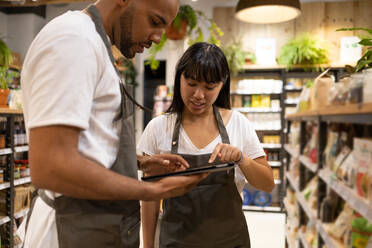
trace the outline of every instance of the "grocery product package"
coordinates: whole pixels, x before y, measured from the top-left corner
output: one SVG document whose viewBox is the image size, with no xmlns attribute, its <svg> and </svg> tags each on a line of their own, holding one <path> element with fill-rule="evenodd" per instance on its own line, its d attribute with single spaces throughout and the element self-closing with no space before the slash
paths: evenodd
<svg viewBox="0 0 372 248">
<path fill-rule="evenodd" d="M 310 109 L 313 110 L 317 110 L 325 107 L 330 104 L 329 103 L 329 93 L 330 89 L 334 83 L 334 81 L 332 77 L 327 76 L 327 72 L 328 72 L 330 68 L 328 68 L 328 69 L 321 73 L 314 81 L 314 85 L 310 89 Z"/>
<path fill-rule="evenodd" d="M 330 234 L 334 237 L 340 240 L 345 233 L 347 229 L 351 224 L 352 220 L 354 219 L 353 210 L 348 204 L 345 204 L 343 209 L 339 215 L 336 220 L 332 225 L 332 228 L 329 229 Z"/>
<path fill-rule="evenodd" d="M 354 138 L 354 151 L 355 151 L 354 155 L 357 162 L 357 172 L 355 188 L 359 196 L 368 199 L 372 201 L 372 194 L 371 190 L 372 184 L 372 139 L 362 138 Z"/>
</svg>

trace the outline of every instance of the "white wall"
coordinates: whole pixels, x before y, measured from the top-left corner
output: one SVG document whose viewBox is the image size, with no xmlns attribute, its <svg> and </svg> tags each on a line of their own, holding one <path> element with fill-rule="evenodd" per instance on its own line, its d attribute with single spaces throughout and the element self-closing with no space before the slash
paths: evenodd
<svg viewBox="0 0 372 248">
<path fill-rule="evenodd" d="M 7 33 L 7 18 L 6 14 L 5 14 L 1 12 L 0 13 L 0 38 L 5 38 L 5 37 Z"/>
<path fill-rule="evenodd" d="M 12 14 L 7 16 L 7 23 L 8 21 L 7 30 L 7 44 L 11 50 L 17 52 L 21 54 L 21 60 L 23 61 L 25 55 L 31 43 L 36 35 L 44 25 L 44 19 L 41 17 L 34 14 Z"/>
<path fill-rule="evenodd" d="M 46 19 L 45 17 L 46 23 L 50 21 L 52 19 L 60 15 L 69 10 L 79 10 L 83 9 L 88 5 L 91 3 L 87 3 L 83 2 L 84 3 L 77 3 L 65 4 L 61 4 L 47 5 L 46 14 Z"/>
</svg>

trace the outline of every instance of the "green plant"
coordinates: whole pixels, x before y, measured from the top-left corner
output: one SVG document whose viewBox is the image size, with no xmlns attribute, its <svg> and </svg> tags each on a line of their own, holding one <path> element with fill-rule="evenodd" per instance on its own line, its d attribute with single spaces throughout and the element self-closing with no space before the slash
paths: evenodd
<svg viewBox="0 0 372 248">
<path fill-rule="evenodd" d="M 126 68 L 120 71 L 123 76 L 125 80 L 125 83 L 134 86 L 132 87 L 136 87 L 138 85 L 136 80 L 137 74 L 137 72 L 133 63 L 132 60 L 123 57 L 119 59 L 119 63 L 121 67 Z"/>
<path fill-rule="evenodd" d="M 278 58 L 278 64 L 285 65 L 289 68 L 295 65 L 300 65 L 306 68 L 314 68 L 314 64 L 315 65 L 327 64 L 329 62 L 328 57 L 328 52 L 325 43 L 321 41 L 311 37 L 307 34 L 303 35 L 289 41 L 281 48 L 279 57 Z"/>
<path fill-rule="evenodd" d="M 7 80 L 7 73 L 9 66 L 10 63 L 11 65 L 12 59 L 12 53 L 11 51 L 2 39 L 0 39 L 0 88 L 3 89 L 8 89 Z"/>
<path fill-rule="evenodd" d="M 248 58 L 254 63 L 256 59 L 255 55 L 253 53 L 245 51 L 242 49 L 242 45 L 241 41 L 240 41 L 235 40 L 225 47 L 222 48 L 223 51 L 226 57 L 227 61 L 228 62 L 230 71 L 233 76 L 236 76 L 241 69 L 244 64 L 245 64 L 245 60 Z"/>
<path fill-rule="evenodd" d="M 205 40 L 204 35 L 201 28 L 198 24 L 203 21 L 208 24 L 209 37 L 208 42 L 213 44 L 220 45 L 220 41 L 219 37 L 223 35 L 222 31 L 212 19 L 207 17 L 202 11 L 196 11 L 189 5 L 181 5 L 177 14 L 171 25 L 177 29 L 181 29 L 181 23 L 184 19 L 188 24 L 186 33 L 188 40 L 188 45 L 191 45 L 197 42 L 201 42 Z M 152 70 L 156 70 L 159 66 L 159 62 L 156 58 L 157 53 L 161 51 L 166 43 L 168 39 L 164 31 L 158 44 L 153 44 L 149 50 L 149 56 L 146 61 L 145 64 L 150 66 Z"/>
<path fill-rule="evenodd" d="M 365 47 L 366 47 L 367 50 L 357 62 L 356 66 L 354 67 L 349 65 L 345 67 L 349 73 L 353 73 L 368 68 L 372 68 L 372 31 L 371 29 L 363 28 L 343 28 L 335 30 L 338 31 L 363 31 L 367 32 L 367 36 L 361 37 L 361 40 L 357 43 L 359 44 Z"/>
</svg>

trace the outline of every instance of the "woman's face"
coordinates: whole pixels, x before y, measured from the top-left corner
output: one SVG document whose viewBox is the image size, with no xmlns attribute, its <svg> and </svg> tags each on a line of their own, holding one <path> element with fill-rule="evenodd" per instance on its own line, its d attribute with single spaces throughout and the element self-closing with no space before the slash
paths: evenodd
<svg viewBox="0 0 372 248">
<path fill-rule="evenodd" d="M 181 75 L 180 88 L 181 96 L 185 107 L 184 110 L 194 115 L 199 115 L 208 113 L 212 108 L 213 103 L 215 102 L 219 94 L 223 84 L 222 81 L 218 83 L 211 83 L 201 82 L 190 79 L 186 79 L 183 75 Z"/>
</svg>

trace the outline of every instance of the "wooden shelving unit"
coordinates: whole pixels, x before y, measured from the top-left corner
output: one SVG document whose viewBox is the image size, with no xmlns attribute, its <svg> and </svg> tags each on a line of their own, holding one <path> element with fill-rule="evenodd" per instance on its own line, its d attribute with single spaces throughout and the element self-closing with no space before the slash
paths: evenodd
<svg viewBox="0 0 372 248">
<path fill-rule="evenodd" d="M 14 158 L 18 152 L 19 153 L 28 152 L 29 147 L 27 145 L 19 146 L 15 146 L 15 140 L 14 136 L 15 132 L 15 118 L 19 117 L 23 114 L 22 110 L 13 109 L 7 108 L 0 108 L 0 116 L 6 117 L 6 141 L 6 148 L 0 149 L 0 156 L 6 156 L 6 160 L 7 162 L 6 167 L 4 170 L 4 183 L 0 183 L 0 190 L 4 190 L 6 194 L 6 200 L 5 198 L 6 206 L 6 216 L 0 216 L 0 225 L 5 225 L 6 232 L 7 236 L 3 236 L 2 239 L 5 247 L 14 247 L 14 237 L 13 233 L 15 220 L 26 215 L 29 209 L 24 209 L 16 213 L 14 210 L 15 186 L 31 183 L 31 177 L 27 177 L 16 179 L 14 177 Z"/>
<path fill-rule="evenodd" d="M 287 181 L 296 192 L 296 196 L 300 206 L 300 212 L 307 217 L 306 219 L 315 222 L 318 235 L 318 246 L 319 248 L 323 245 L 328 248 L 345 248 L 344 244 L 329 234 L 330 224 L 322 223 L 318 217 L 320 209 L 320 203 L 325 196 L 325 192 L 318 192 L 329 187 L 354 209 L 369 221 L 372 222 L 372 206 L 364 199 L 360 197 L 349 187 L 335 176 L 328 168 L 324 168 L 322 155 L 325 147 L 327 137 L 326 132 L 328 123 L 345 123 L 363 125 L 372 125 L 372 103 L 365 103 L 363 104 L 351 104 L 343 106 L 331 106 L 315 111 L 307 111 L 285 116 L 288 122 L 289 130 L 291 122 L 296 121 L 301 123 L 300 134 L 300 146 L 295 148 L 287 144 L 284 146 L 286 153 L 286 165 L 287 169 L 291 159 L 299 159 L 300 165 L 299 170 L 299 180 L 295 181 L 287 171 Z M 305 145 L 305 124 L 309 121 L 316 123 L 318 128 L 318 140 L 317 163 L 312 163 L 309 158 L 301 154 Z M 305 185 L 305 175 L 318 175 L 318 187 L 317 212 L 310 208 L 300 191 Z M 305 225 L 305 219 L 300 214 L 299 221 L 301 225 Z M 300 233 L 300 239 L 303 248 L 307 246 L 303 241 Z M 369 245 L 372 245 L 371 239 Z"/>
</svg>

